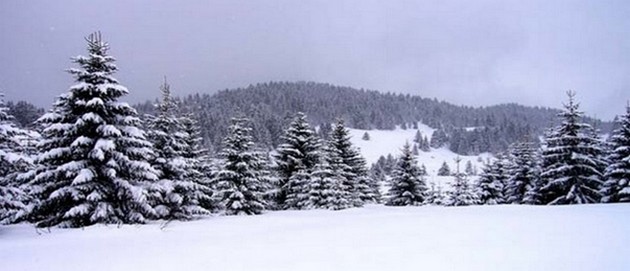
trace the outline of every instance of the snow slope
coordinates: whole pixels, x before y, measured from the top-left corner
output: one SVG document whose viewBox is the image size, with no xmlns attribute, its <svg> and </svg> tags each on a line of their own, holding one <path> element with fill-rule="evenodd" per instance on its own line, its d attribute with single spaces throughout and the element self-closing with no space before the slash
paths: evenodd
<svg viewBox="0 0 630 271">
<path fill-rule="evenodd" d="M 384 156 L 391 153 L 395 158 L 400 154 L 402 146 L 408 141 L 412 145 L 417 130 L 429 138 L 435 130 L 419 122 L 418 129 L 407 129 L 405 130 L 398 128 L 394 130 L 368 130 L 350 129 L 351 142 L 360 149 L 361 153 L 366 159 L 369 164 L 375 163 L 381 155 Z M 468 160 L 480 171 L 485 161 L 493 155 L 486 153 L 476 156 L 462 156 L 452 152 L 446 148 L 438 148 L 440 149 L 431 148 L 431 152 L 424 152 L 420 151 L 417 157 L 419 165 L 424 164 L 426 167 L 429 175 L 436 175 L 443 162 L 446 162 L 453 171 L 457 168 L 454 159 L 458 156 L 462 159 L 459 170 L 463 171 Z M 370 141 L 362 140 L 362 136 L 366 131 L 370 136 Z"/>
<path fill-rule="evenodd" d="M 274 271 L 317 270 L 552 270 L 630 270 L 630 233 L 630 204 L 604 205 L 544 206 L 400 207 L 369 206 L 365 208 L 336 211 L 295 211 L 273 212 L 253 217 L 212 217 L 190 222 L 173 222 L 161 231 L 159 224 L 135 226 L 94 226 L 83 229 L 55 229 L 38 235 L 31 225 L 0 226 L 0 270 L 22 271 L 43 270 L 55 271 L 144 270 L 270 270 Z"/>
</svg>

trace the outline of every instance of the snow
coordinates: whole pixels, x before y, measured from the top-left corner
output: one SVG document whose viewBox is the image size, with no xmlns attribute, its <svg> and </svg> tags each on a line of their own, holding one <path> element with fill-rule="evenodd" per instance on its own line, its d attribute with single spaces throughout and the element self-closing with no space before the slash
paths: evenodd
<svg viewBox="0 0 630 271">
<path fill-rule="evenodd" d="M 39 230 L 40 236 L 32 226 L 25 224 L 0 227 L 0 254 L 2 258 L 1 269 L 14 271 L 29 270 L 94 270 L 272 270 L 556 270 L 629 270 L 630 236 L 626 231 L 630 226 L 630 204 L 609 204 L 604 205 L 543 206 L 519 206 L 515 205 L 456 207 L 423 206 L 417 207 L 390 207 L 371 205 L 363 208 L 334 211 L 319 210 L 270 212 L 259 216 L 229 216 L 209 217 L 195 221 L 116 226 L 99 225 L 80 229 L 63 229 Z"/>
<path fill-rule="evenodd" d="M 394 130 L 368 130 L 350 129 L 351 142 L 360 149 L 361 154 L 365 157 L 368 164 L 375 163 L 381 155 L 386 157 L 389 153 L 395 157 L 399 156 L 403 145 L 407 142 L 412 143 L 417 130 L 409 128 L 405 130 L 397 128 Z M 439 149 L 431 148 L 430 152 L 424 152 L 420 151 L 417 157 L 418 165 L 425 165 L 430 176 L 429 179 L 442 179 L 445 177 L 438 177 L 437 172 L 443 162 L 447 163 L 453 172 L 456 168 L 455 158 L 459 156 L 462 160 L 460 163 L 460 171 L 463 172 L 469 160 L 479 173 L 483 167 L 483 163 L 494 156 L 488 153 L 484 153 L 477 156 L 467 156 L 459 155 L 444 147 Z M 428 126 L 418 122 L 418 130 L 429 139 L 434 130 Z M 363 135 L 366 131 L 370 136 L 370 141 L 362 140 Z"/>
</svg>

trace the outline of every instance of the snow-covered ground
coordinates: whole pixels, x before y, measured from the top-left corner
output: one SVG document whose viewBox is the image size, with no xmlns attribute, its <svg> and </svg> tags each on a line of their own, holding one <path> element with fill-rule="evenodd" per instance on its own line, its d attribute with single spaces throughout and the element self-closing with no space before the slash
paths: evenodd
<svg viewBox="0 0 630 271">
<path fill-rule="evenodd" d="M 38 235 L 31 225 L 0 226 L 0 270 L 20 271 L 46 270 L 50 271 L 147 270 L 274 270 L 481 270 L 630 270 L 630 204 L 558 206 L 388 207 L 375 205 L 364 208 L 339 211 L 295 211 L 271 212 L 260 216 L 242 217 L 212 217 L 190 222 L 173 222 L 163 229 L 157 224 L 134 226 L 94 226 L 83 229 L 55 229 Z"/>
<path fill-rule="evenodd" d="M 386 156 L 391 153 L 396 158 L 400 153 L 403 145 L 408 141 L 411 145 L 418 129 L 424 136 L 430 137 L 435 130 L 419 122 L 417 130 L 409 128 L 405 130 L 398 128 L 394 130 L 368 130 L 350 129 L 351 142 L 360 149 L 361 153 L 366 159 L 369 164 L 375 163 L 380 156 Z M 417 157 L 419 165 L 424 164 L 429 174 L 435 176 L 442 163 L 446 162 L 452 170 L 456 169 L 455 159 L 458 155 L 445 148 L 436 149 L 432 148 L 429 153 L 420 151 Z M 459 155 L 462 160 L 460 164 L 460 170 L 463 171 L 468 160 L 480 171 L 485 161 L 492 156 L 486 153 L 476 156 L 463 156 Z M 366 132 L 370 135 L 370 140 L 362 140 L 363 134 Z"/>
</svg>

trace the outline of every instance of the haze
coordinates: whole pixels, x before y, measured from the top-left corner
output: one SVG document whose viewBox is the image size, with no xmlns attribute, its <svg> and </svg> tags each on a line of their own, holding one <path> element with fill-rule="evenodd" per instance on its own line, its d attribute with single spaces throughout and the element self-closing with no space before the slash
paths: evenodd
<svg viewBox="0 0 630 271">
<path fill-rule="evenodd" d="M 0 3 L 0 87 L 9 100 L 26 100 L 46 108 L 74 82 L 64 70 L 73 66 L 69 57 L 85 53 L 84 36 L 99 29 L 110 44 L 120 70 L 116 77 L 132 91 L 126 101 L 137 102 L 157 97 L 162 76 L 167 75 L 176 95 L 200 92 L 206 93 L 268 81 L 315 81 L 355 87 L 414 94 L 466 105 L 489 105 L 508 102 L 555 107 L 560 107 L 568 89 L 577 91 L 583 110 L 589 115 L 607 119 L 624 112 L 630 89 L 630 1 L 147 1 L 29 1 L 5 0 Z"/>
</svg>

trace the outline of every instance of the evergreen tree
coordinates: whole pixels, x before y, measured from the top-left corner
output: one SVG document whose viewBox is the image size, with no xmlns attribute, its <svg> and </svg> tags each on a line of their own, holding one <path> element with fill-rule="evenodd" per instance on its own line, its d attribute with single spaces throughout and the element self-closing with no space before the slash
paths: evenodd
<svg viewBox="0 0 630 271">
<path fill-rule="evenodd" d="M 525 197 L 527 192 L 536 188 L 538 180 L 538 172 L 536 162 L 536 155 L 531 143 L 527 142 L 523 142 L 513 145 L 510 150 L 512 161 L 507 171 L 509 177 L 507 181 L 506 195 L 505 196 L 507 203 L 518 204 L 525 203 Z"/>
<path fill-rule="evenodd" d="M 203 148 L 203 139 L 200 134 L 200 128 L 197 121 L 192 114 L 186 114 L 178 119 L 182 126 L 183 145 L 182 156 L 185 160 L 187 164 L 185 178 L 193 182 L 195 186 L 193 198 L 197 199 L 199 206 L 209 211 L 213 210 L 217 207 L 213 201 L 213 193 L 211 185 L 212 183 L 210 175 L 211 167 L 207 149 Z"/>
<path fill-rule="evenodd" d="M 171 95 L 170 86 L 165 79 L 160 88 L 163 99 L 156 106 L 159 115 L 149 117 L 147 124 L 149 128 L 148 137 L 155 147 L 155 156 L 152 163 L 158 173 L 159 181 L 152 188 L 152 198 L 160 218 L 184 220 L 191 219 L 193 215 L 208 214 L 207 210 L 201 208 L 198 197 L 205 195 L 198 193 L 203 186 L 193 181 L 195 163 L 184 157 L 186 151 L 191 152 L 186 141 L 190 136 L 185 132 L 182 124 L 177 114 L 177 105 Z"/>
<path fill-rule="evenodd" d="M 474 171 L 473 168 L 472 163 L 469 159 L 466 163 L 465 168 L 465 174 L 467 174 L 469 176 L 474 175 Z"/>
<path fill-rule="evenodd" d="M 367 163 L 356 148 L 351 144 L 349 131 L 345 126 L 343 119 L 338 119 L 334 126 L 329 138 L 327 149 L 328 157 L 339 157 L 341 165 L 338 165 L 334 159 L 329 159 L 328 163 L 334 168 L 339 169 L 345 180 L 342 187 L 345 188 L 350 196 L 349 200 L 356 206 L 362 206 L 365 202 L 378 202 L 378 189 L 375 189 L 376 185 L 374 180 L 370 178 L 367 167 Z"/>
<path fill-rule="evenodd" d="M 371 140 L 370 139 L 370 136 L 368 132 L 365 132 L 362 137 L 362 140 L 367 141 Z"/>
<path fill-rule="evenodd" d="M 478 197 L 471 188 L 467 176 L 459 171 L 459 163 L 461 162 L 461 158 L 457 157 L 456 159 L 457 169 L 454 175 L 454 181 L 452 184 L 453 189 L 450 191 L 449 196 L 448 205 L 453 206 L 462 206 L 473 205 L 478 203 Z"/>
<path fill-rule="evenodd" d="M 22 150 L 20 139 L 28 137 L 27 131 L 20 129 L 15 125 L 13 116 L 9 114 L 9 111 L 4 102 L 4 95 L 0 92 L 0 224 L 4 224 L 11 223 L 18 219 L 18 215 L 23 213 L 26 207 L 24 203 L 26 196 L 20 188 L 19 190 L 20 183 L 16 180 L 17 175 L 31 168 L 32 166 L 32 160 L 20 150 Z"/>
<path fill-rule="evenodd" d="M 543 168 L 541 176 L 545 179 L 545 186 L 541 189 L 546 203 L 551 204 L 581 204 L 599 202 L 600 198 L 599 190 L 602 183 L 602 173 L 597 169 L 603 164 L 601 160 L 602 150 L 599 142 L 588 133 L 590 125 L 580 122 L 583 113 L 578 110 L 579 106 L 574 100 L 575 92 L 568 92 L 569 102 L 564 106 L 565 110 L 558 115 L 564 120 L 546 139 L 547 146 L 542 151 Z"/>
<path fill-rule="evenodd" d="M 497 165 L 494 163 L 487 163 L 484 167 L 476 184 L 476 188 L 479 199 L 479 203 L 483 205 L 488 205 L 499 204 L 503 203 L 503 199 L 502 186 L 500 182 L 496 180 L 497 172 Z"/>
<path fill-rule="evenodd" d="M 313 168 L 320 162 L 320 140 L 315 136 L 313 131 L 306 120 L 306 116 L 300 112 L 286 130 L 283 139 L 284 143 L 280 144 L 276 150 L 275 159 L 275 170 L 278 176 L 278 191 L 275 197 L 278 206 L 285 209 L 300 209 L 308 205 L 308 184 Z"/>
<path fill-rule="evenodd" d="M 433 182 L 430 183 L 430 188 L 427 193 L 427 195 L 426 204 L 435 205 L 443 205 L 445 204 L 445 200 L 444 193 L 442 189 L 441 185 L 437 185 Z"/>
<path fill-rule="evenodd" d="M 610 164 L 605 171 L 605 182 L 601 190 L 602 196 L 602 202 L 630 202 L 630 105 L 627 105 L 625 116 L 622 116 L 618 123 L 619 127 L 614 131 L 610 139 L 612 149 L 608 158 Z"/>
<path fill-rule="evenodd" d="M 451 175 L 450 166 L 449 168 L 448 164 L 444 161 L 440 168 L 438 170 L 437 175 L 440 176 L 447 176 Z"/>
<path fill-rule="evenodd" d="M 341 158 L 335 153 L 328 153 L 329 157 L 325 160 L 315 166 L 308 186 L 309 188 L 309 208 L 327 209 L 334 210 L 339 210 L 353 207 L 351 200 L 352 198 L 347 187 L 344 187 L 344 182 L 346 182 L 343 172 L 338 171 L 342 168 L 337 167 L 333 167 L 326 161 L 332 161 L 337 165 L 341 165 Z"/>
<path fill-rule="evenodd" d="M 424 152 L 429 152 L 430 150 L 430 144 L 428 139 L 425 135 L 422 140 L 420 145 L 420 149 Z"/>
<path fill-rule="evenodd" d="M 142 223 L 148 218 L 155 216 L 155 212 L 146 199 L 147 195 L 144 185 L 157 179 L 156 172 L 145 159 L 153 155 L 150 143 L 145 140 L 143 131 L 139 128 L 141 124 L 134 109 L 117 100 L 129 92 L 111 75 L 117 70 L 112 56 L 107 55 L 108 45 L 102 41 L 100 34 L 96 33 L 87 37 L 89 57 L 79 56 L 73 60 L 82 68 L 69 70 L 77 82 L 67 93 L 60 96 L 51 111 L 38 120 L 44 127 L 39 147 L 42 153 L 36 158 L 37 168 L 24 177 L 31 180 L 31 193 L 40 200 L 32 211 L 31 218 L 39 228 L 57 225 L 64 227 L 80 227 L 98 223 Z"/>
<path fill-rule="evenodd" d="M 443 128 L 438 128 L 440 129 L 435 130 L 432 135 L 430 141 L 430 147 L 435 148 L 439 148 L 445 146 L 449 139 L 446 133 Z"/>
<path fill-rule="evenodd" d="M 423 140 L 423 138 L 422 133 L 418 130 L 417 130 L 413 140 L 414 143 L 421 144 Z"/>
<path fill-rule="evenodd" d="M 406 143 L 403 147 L 401 156 L 399 157 L 398 162 L 392 174 L 392 185 L 388 193 L 389 198 L 386 205 L 396 206 L 413 205 L 418 205 L 423 204 L 426 199 L 427 188 L 425 180 L 420 174 L 420 169 L 418 168 L 416 160 L 411 151 L 409 143 Z"/>
<path fill-rule="evenodd" d="M 266 204 L 264 198 L 266 177 L 261 175 L 261 169 L 264 167 L 260 158 L 262 154 L 252 151 L 253 144 L 251 134 L 251 129 L 246 126 L 247 119 L 238 119 L 233 119 L 228 136 L 224 141 L 224 148 L 219 154 L 223 161 L 216 180 L 220 201 L 225 209 L 226 214 L 231 215 L 247 215 L 260 214 L 265 208 Z"/>
</svg>

